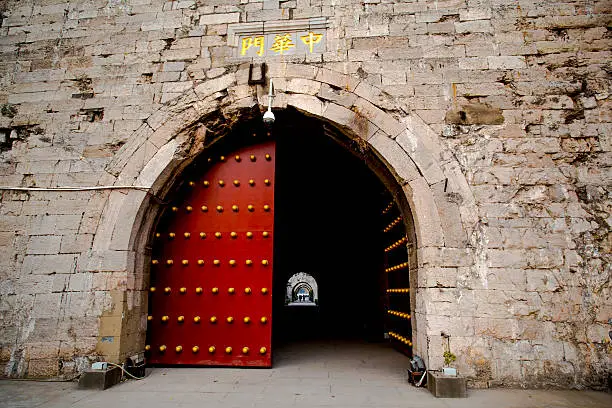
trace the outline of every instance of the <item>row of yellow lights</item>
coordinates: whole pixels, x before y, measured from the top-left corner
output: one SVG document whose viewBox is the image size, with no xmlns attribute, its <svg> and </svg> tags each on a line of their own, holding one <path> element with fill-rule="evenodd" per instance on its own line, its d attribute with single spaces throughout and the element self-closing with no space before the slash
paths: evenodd
<svg viewBox="0 0 612 408">
<path fill-rule="evenodd" d="M 411 315 L 407 313 L 400 312 L 398 311 L 388 310 L 387 313 L 392 315 L 406 319 L 410 319 L 411 317 Z"/>
<path fill-rule="evenodd" d="M 403 237 L 391 245 L 389 247 L 385 248 L 384 252 L 388 252 L 399 247 L 407 241 L 407 237 Z"/>
<path fill-rule="evenodd" d="M 241 350 L 242 354 L 249 354 L 250 350 L 249 347 L 244 346 Z M 211 345 L 208 349 L 208 353 L 212 354 L 216 352 L 216 347 Z M 225 354 L 232 354 L 233 348 L 229 346 L 225 348 Z M 199 346 L 193 346 L 191 350 L 196 355 L 200 350 Z M 183 349 L 181 345 L 175 347 L 175 353 L 182 353 Z M 165 353 L 167 349 L 166 345 L 159 346 L 159 350 L 161 353 Z M 267 352 L 267 347 L 261 347 L 258 352 L 263 355 Z M 151 351 L 151 346 L 146 344 L 145 351 Z"/>
<path fill-rule="evenodd" d="M 241 156 L 236 154 L 234 158 L 236 162 L 241 162 L 242 160 Z M 219 157 L 219 161 L 224 162 L 227 160 L 226 156 L 222 155 Z M 250 161 L 255 162 L 256 160 L 256 155 L 250 155 L 249 157 Z M 270 154 L 265 154 L 264 158 L 268 161 L 272 160 L 270 159 L 272 158 Z M 209 158 L 208 161 L 211 162 L 213 158 Z M 257 134 L 253 134 L 254 137 Z"/>
<path fill-rule="evenodd" d="M 227 262 L 231 266 L 235 266 L 239 263 L 236 260 L 232 259 Z M 198 266 L 204 266 L 206 262 L 204 260 L 200 259 L 196 261 Z M 189 266 L 189 260 L 183 259 L 180 264 L 184 266 Z M 212 264 L 216 266 L 221 266 L 221 260 L 215 259 Z M 174 264 L 174 260 L 168 259 L 165 263 L 167 266 L 171 266 Z M 249 259 L 245 260 L 245 265 L 249 266 L 253 265 L 253 261 Z M 261 261 L 262 266 L 268 266 L 270 262 L 266 259 Z M 159 265 L 159 260 L 153 258 L 152 265 Z"/>
<path fill-rule="evenodd" d="M 234 231 L 230 232 L 230 237 L 234 239 L 238 238 L 238 233 Z M 176 233 L 170 232 L 168 235 L 168 239 L 172 240 L 176 237 Z M 183 235 L 185 239 L 191 239 L 191 233 L 186 231 Z M 253 232 L 247 231 L 245 236 L 250 239 L 254 236 Z M 206 239 L 208 235 L 204 232 L 200 232 L 199 235 L 201 239 Z M 214 235 L 216 238 L 221 239 L 223 235 L 221 232 L 215 232 Z M 265 238 L 269 237 L 269 231 L 263 231 L 261 235 Z M 155 235 L 156 238 L 161 238 L 162 234 L 157 232 Z"/>
<path fill-rule="evenodd" d="M 214 286 L 211 290 L 211 294 L 219 294 L 219 288 Z M 182 294 L 187 294 L 187 287 L 181 287 L 178 291 Z M 200 287 L 195 288 L 195 293 L 199 294 L 203 294 L 203 289 L 204 288 Z M 172 290 L 171 287 L 164 287 L 164 294 L 170 294 Z M 246 294 L 251 294 L 253 290 L 249 287 L 245 287 L 244 292 Z M 264 296 L 269 292 L 268 288 L 263 287 L 265 288 L 261 288 L 261 292 Z M 236 292 L 235 288 L 231 287 L 227 289 L 229 294 L 233 294 Z M 151 293 L 157 292 L 157 288 L 153 286 L 149 289 Z"/>
<path fill-rule="evenodd" d="M 408 288 L 397 288 L 395 289 L 387 289 L 386 292 L 389 293 L 409 293 L 410 289 Z"/>
<path fill-rule="evenodd" d="M 392 200 L 385 208 L 382 212 L 383 215 L 387 213 L 393 208 L 394 203 Z"/>
<path fill-rule="evenodd" d="M 247 209 L 250 213 L 255 211 L 255 206 L 251 204 L 247 205 Z M 217 212 L 222 213 L 224 210 L 224 206 L 219 205 L 215 208 Z M 199 208 L 203 212 L 208 212 L 209 208 L 205 204 Z M 233 212 L 239 212 L 239 206 L 233 204 L 231 208 Z M 270 205 L 266 205 L 262 206 L 264 211 L 269 212 L 271 208 Z M 189 205 L 184 208 L 188 212 L 193 212 L 193 207 Z M 179 212 L 179 207 L 174 206 L 170 208 L 174 212 Z"/>
<path fill-rule="evenodd" d="M 409 346 L 412 346 L 412 344 L 411 340 L 398 334 L 394 332 L 388 332 L 389 336 Z"/>
<path fill-rule="evenodd" d="M 403 269 L 408 267 L 409 263 L 407 262 L 405 262 L 398 265 L 391 267 L 385 269 L 385 272 L 390 272 Z"/>
<path fill-rule="evenodd" d="M 216 316 L 212 316 L 208 319 L 211 324 L 215 324 L 218 322 L 218 318 Z M 166 323 L 170 321 L 170 317 L 166 315 L 161 317 L 161 322 Z M 247 316 L 243 317 L 243 323 L 247 324 L 251 323 L 251 318 Z M 197 324 L 201 322 L 201 316 L 194 316 L 193 322 Z M 225 319 L 227 323 L 232 324 L 234 321 L 234 317 L 229 316 Z M 266 324 L 268 320 L 267 317 L 264 316 L 260 318 L 260 324 Z M 181 315 L 177 317 L 177 321 L 182 324 L 185 320 L 185 317 Z M 154 319 L 153 315 L 147 315 L 147 321 L 153 321 Z"/>
<path fill-rule="evenodd" d="M 384 233 L 391 231 L 395 226 L 399 224 L 401 220 L 401 216 L 399 216 L 391 222 L 383 231 Z"/>
</svg>

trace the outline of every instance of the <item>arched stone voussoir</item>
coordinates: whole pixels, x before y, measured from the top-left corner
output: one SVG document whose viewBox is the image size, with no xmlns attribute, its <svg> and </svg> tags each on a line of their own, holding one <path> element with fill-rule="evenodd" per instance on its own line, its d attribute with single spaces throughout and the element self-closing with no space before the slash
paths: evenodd
<svg viewBox="0 0 612 408">
<path fill-rule="evenodd" d="M 396 141 L 401 147 L 410 157 L 414 162 L 418 169 L 429 185 L 432 185 L 445 179 L 444 171 L 435 159 L 435 158 L 420 138 L 409 129 L 404 129 L 395 139 Z"/>
<path fill-rule="evenodd" d="M 372 137 L 368 141 L 370 145 L 379 156 L 386 162 L 389 169 L 395 174 L 396 178 L 400 185 L 404 185 L 414 180 L 421 178 L 420 172 L 414 162 L 407 153 L 398 143 L 383 131 L 379 131 Z"/>
<path fill-rule="evenodd" d="M 308 116 L 313 116 L 319 118 L 323 116 L 323 112 L 326 107 L 321 99 L 311 95 L 297 94 L 286 94 L 286 100 L 287 106 L 290 106 L 307 115 Z"/>
<path fill-rule="evenodd" d="M 352 76 L 324 68 L 287 63 L 270 64 L 269 74 L 277 87 L 277 96 L 274 106 L 291 107 L 307 115 L 324 121 L 345 132 L 349 137 L 363 139 L 384 163 L 404 188 L 415 215 L 415 223 L 420 246 L 444 246 L 444 237 L 435 196 L 430 186 L 443 182 L 465 197 L 459 205 L 462 216 L 457 222 L 472 223 L 475 214 L 473 196 L 459 167 L 441 163 L 441 148 L 436 135 L 426 124 L 411 114 L 403 114 L 390 96 L 378 88 Z M 118 176 L 118 180 L 152 187 L 156 190 L 169 179 L 169 168 L 176 170 L 181 154 L 194 154 L 181 152 L 182 139 L 176 137 L 200 121 L 205 127 L 205 117 L 216 112 L 230 124 L 240 119 L 239 109 L 267 106 L 265 87 L 254 87 L 238 81 L 236 73 L 230 73 L 199 84 L 152 115 L 119 151 L 109 166 L 109 172 Z M 334 101 L 330 89 L 349 97 Z M 398 121 L 396 115 L 404 115 Z"/>
<path fill-rule="evenodd" d="M 419 247 L 441 247 L 445 245 L 444 230 L 442 226 L 437 203 L 434 195 L 428 183 L 422 178 L 417 178 L 412 180 L 407 184 L 403 188 L 405 195 L 414 215 L 413 220 L 415 224 L 415 230 L 417 237 L 417 242 Z"/>
</svg>

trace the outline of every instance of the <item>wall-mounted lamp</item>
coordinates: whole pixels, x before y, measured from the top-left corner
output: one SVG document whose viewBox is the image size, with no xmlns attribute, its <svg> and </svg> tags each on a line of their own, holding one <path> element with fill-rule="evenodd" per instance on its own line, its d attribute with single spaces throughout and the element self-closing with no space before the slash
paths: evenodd
<svg viewBox="0 0 612 408">
<path fill-rule="evenodd" d="M 269 88 L 268 101 L 268 106 L 267 110 L 264 114 L 263 117 L 263 121 L 266 126 L 271 126 L 275 121 L 275 117 L 272 111 L 272 105 L 274 96 L 273 93 L 273 84 L 271 78 L 270 80 Z"/>
</svg>

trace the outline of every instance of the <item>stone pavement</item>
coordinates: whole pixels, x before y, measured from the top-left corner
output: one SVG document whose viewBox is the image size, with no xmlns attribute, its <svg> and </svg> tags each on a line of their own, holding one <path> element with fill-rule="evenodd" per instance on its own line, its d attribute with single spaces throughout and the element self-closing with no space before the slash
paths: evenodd
<svg viewBox="0 0 612 408">
<path fill-rule="evenodd" d="M 428 407 L 434 408 L 463 407 L 477 408 L 486 407 L 504 408 L 541 407 L 595 408 L 612 406 L 612 394 L 590 391 L 513 390 L 508 389 L 470 390 L 468 399 L 436 399 L 425 389 L 413 387 L 407 383 L 405 371 L 408 362 L 406 358 L 383 345 L 336 342 L 288 346 L 277 351 L 274 369 L 171 368 L 156 368 L 149 370 L 146 379 L 139 381 L 127 381 L 105 391 L 77 390 L 77 383 L 63 383 L 16 381 L 0 381 L 0 407 L 15 408 L 28 407 L 115 408 L 136 406 L 150 408 L 183 407 L 213 408 L 254 407 Z"/>
</svg>

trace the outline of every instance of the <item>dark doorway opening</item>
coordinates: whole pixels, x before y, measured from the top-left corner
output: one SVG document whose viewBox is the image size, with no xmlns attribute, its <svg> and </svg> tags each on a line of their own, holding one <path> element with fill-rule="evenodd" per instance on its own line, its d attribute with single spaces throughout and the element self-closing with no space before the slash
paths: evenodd
<svg viewBox="0 0 612 408">
<path fill-rule="evenodd" d="M 302 117 L 293 119 L 289 111 L 279 115 L 274 131 L 277 142 L 274 282 L 273 337 L 275 347 L 292 342 L 320 340 L 352 340 L 383 341 L 385 308 L 384 241 L 380 219 L 381 210 L 389 202 L 390 194 L 374 173 L 367 166 L 364 158 L 351 152 L 327 135 L 324 123 Z M 317 307 L 286 307 L 285 290 L 289 278 L 297 272 L 306 272 L 315 278 L 319 289 Z"/>
</svg>

